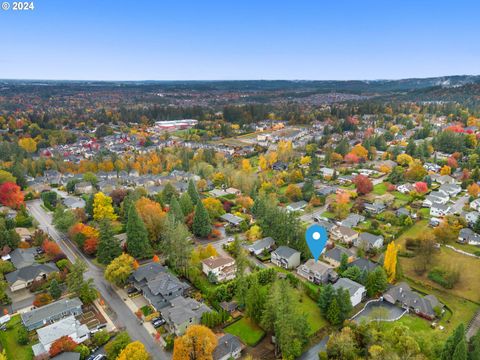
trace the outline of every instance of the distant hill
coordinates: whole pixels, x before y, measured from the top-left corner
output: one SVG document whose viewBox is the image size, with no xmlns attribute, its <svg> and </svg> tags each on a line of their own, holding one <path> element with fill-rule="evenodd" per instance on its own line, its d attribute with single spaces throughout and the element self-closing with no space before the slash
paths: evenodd
<svg viewBox="0 0 480 360">
<path fill-rule="evenodd" d="M 446 86 L 437 86 L 413 90 L 404 93 L 392 95 L 389 97 L 393 100 L 408 101 L 455 101 L 460 102 L 471 101 L 480 102 L 480 81 L 478 80 L 474 83 L 468 83 L 464 85 Z"/>
</svg>

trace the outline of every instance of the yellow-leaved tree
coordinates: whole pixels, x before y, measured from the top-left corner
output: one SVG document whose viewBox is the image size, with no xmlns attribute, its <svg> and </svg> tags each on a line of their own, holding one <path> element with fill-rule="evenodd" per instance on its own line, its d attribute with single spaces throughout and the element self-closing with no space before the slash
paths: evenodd
<svg viewBox="0 0 480 360">
<path fill-rule="evenodd" d="M 30 153 L 34 153 L 37 149 L 37 144 L 35 140 L 31 138 L 27 137 L 25 138 L 23 138 L 18 141 L 18 145 L 24 149 L 26 151 Z"/>
<path fill-rule="evenodd" d="M 135 341 L 127 345 L 122 351 L 117 358 L 117 360 L 147 360 L 151 359 L 150 355 L 146 350 L 144 345 L 139 341 Z"/>
<path fill-rule="evenodd" d="M 391 283 L 395 282 L 396 277 L 397 259 L 398 247 L 393 241 L 388 244 L 384 260 L 384 268 L 387 274 L 388 281 Z"/>
<path fill-rule="evenodd" d="M 94 200 L 93 209 L 94 219 L 98 221 L 107 219 L 113 221 L 117 219 L 117 216 L 114 211 L 112 204 L 112 198 L 108 196 L 101 192 L 95 193 Z"/>
<path fill-rule="evenodd" d="M 213 352 L 215 349 L 218 343 L 216 336 L 208 327 L 201 325 L 190 325 L 187 329 L 184 335 L 176 338 L 174 343 L 173 360 L 195 359 L 196 360 L 211 360 Z"/>
</svg>

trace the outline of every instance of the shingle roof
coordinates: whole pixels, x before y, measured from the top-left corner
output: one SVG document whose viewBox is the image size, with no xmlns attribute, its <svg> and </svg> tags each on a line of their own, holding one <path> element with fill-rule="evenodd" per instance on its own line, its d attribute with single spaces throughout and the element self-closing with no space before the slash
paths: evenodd
<svg viewBox="0 0 480 360">
<path fill-rule="evenodd" d="M 83 304 L 79 298 L 75 298 L 71 299 L 63 299 L 49 304 L 25 313 L 21 314 L 22 321 L 27 327 L 48 318 L 71 310 L 82 306 Z"/>
<path fill-rule="evenodd" d="M 35 263 L 35 259 L 36 251 L 34 248 L 23 249 L 17 248 L 10 253 L 11 261 L 17 270 L 18 269 L 31 265 Z"/>
<path fill-rule="evenodd" d="M 89 333 L 89 329 L 86 325 L 82 325 L 74 316 L 70 316 L 37 330 L 38 337 L 40 342 L 45 345 L 53 342 L 63 336 L 67 336 L 76 333 L 78 338 Z"/>
<path fill-rule="evenodd" d="M 36 264 L 29 265 L 5 275 L 5 277 L 8 283 L 12 284 L 19 280 L 29 281 L 35 279 L 39 274 L 44 273 L 48 274 L 54 272 L 58 272 L 59 270 L 55 264 L 51 263 L 40 264 L 34 263 Z"/>
<path fill-rule="evenodd" d="M 213 353 L 213 359 L 216 360 L 221 359 L 227 355 L 242 347 L 242 344 L 238 337 L 227 333 L 218 340 L 218 344 Z"/>
<path fill-rule="evenodd" d="M 293 255 L 300 252 L 298 252 L 298 251 L 286 246 L 280 246 L 274 251 L 275 255 L 276 253 L 279 257 L 287 259 L 291 257 Z"/>
<path fill-rule="evenodd" d="M 348 290 L 350 295 L 351 296 L 352 296 L 360 289 L 364 287 L 364 286 L 350 279 L 346 278 L 341 278 L 332 286 L 336 289 L 342 288 Z"/>
</svg>

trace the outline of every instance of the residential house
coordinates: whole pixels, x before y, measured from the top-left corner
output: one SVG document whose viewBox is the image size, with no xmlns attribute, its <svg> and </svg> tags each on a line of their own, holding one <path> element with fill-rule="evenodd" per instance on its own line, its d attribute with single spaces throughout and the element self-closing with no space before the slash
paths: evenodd
<svg viewBox="0 0 480 360">
<path fill-rule="evenodd" d="M 77 197 L 67 197 L 62 200 L 62 201 L 65 206 L 70 209 L 83 209 L 86 205 L 86 203 L 84 199 Z"/>
<path fill-rule="evenodd" d="M 297 268 L 300 264 L 300 259 L 301 253 L 293 249 L 286 246 L 281 246 L 274 250 L 271 254 L 271 262 L 276 265 L 283 268 L 288 269 Z"/>
<path fill-rule="evenodd" d="M 36 263 L 35 262 L 35 257 L 37 254 L 37 252 L 35 248 L 30 248 L 24 249 L 18 248 L 14 250 L 9 254 L 9 259 L 15 267 L 17 270 L 31 265 Z"/>
<path fill-rule="evenodd" d="M 209 190 L 209 195 L 216 198 L 221 197 L 228 195 L 229 194 L 225 191 L 221 189 L 216 189 L 216 188 L 210 191 Z"/>
<path fill-rule="evenodd" d="M 283 171 L 288 169 L 288 163 L 278 161 L 272 165 L 272 169 L 275 170 Z"/>
<path fill-rule="evenodd" d="M 131 285 L 142 292 L 147 301 L 158 311 L 170 305 L 170 300 L 171 300 L 183 295 L 189 286 L 167 271 L 160 263 L 152 262 L 138 267 L 133 273 L 130 278 Z"/>
<path fill-rule="evenodd" d="M 442 168 L 438 165 L 434 163 L 429 163 L 427 162 L 423 165 L 426 170 L 429 171 L 436 173 L 440 171 L 441 169 Z"/>
<path fill-rule="evenodd" d="M 225 221 L 234 226 L 239 226 L 244 220 L 244 219 L 238 216 L 234 215 L 230 213 L 226 213 L 222 215 L 221 214 L 220 218 Z"/>
<path fill-rule="evenodd" d="M 356 239 L 358 238 L 359 234 L 358 232 L 350 228 L 341 225 L 335 227 L 331 229 L 330 236 L 331 234 L 333 240 L 336 240 L 349 245 L 353 244 Z"/>
<path fill-rule="evenodd" d="M 354 261 L 355 257 L 355 256 L 350 250 L 340 246 L 336 246 L 331 249 L 324 252 L 323 257 L 323 259 L 335 268 L 339 267 L 341 263 L 342 258 L 344 255 L 347 256 L 348 263 Z"/>
<path fill-rule="evenodd" d="M 227 194 L 232 195 L 238 196 L 241 195 L 241 190 L 231 187 L 229 189 L 228 187 L 225 191 Z"/>
<path fill-rule="evenodd" d="M 270 251 L 273 247 L 275 245 L 275 241 L 271 237 L 267 237 L 256 241 L 252 244 L 246 246 L 246 249 L 252 254 L 256 255 L 256 256 L 260 255 L 266 251 Z"/>
<path fill-rule="evenodd" d="M 316 191 L 317 194 L 321 196 L 325 196 L 325 197 L 329 195 L 334 194 L 338 191 L 338 187 L 336 186 L 323 186 L 317 190 Z"/>
<path fill-rule="evenodd" d="M 301 265 L 297 269 L 297 273 L 302 277 L 313 283 L 318 284 L 325 284 L 329 282 L 333 282 L 337 280 L 338 276 L 334 270 L 333 266 L 313 259 L 309 259 L 307 262 Z"/>
<path fill-rule="evenodd" d="M 397 217 L 408 216 L 412 215 L 411 214 L 410 210 L 404 207 L 400 207 L 402 208 L 397 209 L 395 213 Z"/>
<path fill-rule="evenodd" d="M 376 202 L 372 203 L 365 203 L 364 206 L 365 211 L 369 212 L 371 214 L 378 214 L 385 210 L 386 206 L 382 203 Z"/>
<path fill-rule="evenodd" d="M 450 197 L 453 197 L 461 193 L 462 189 L 460 185 L 456 184 L 453 184 L 447 183 L 442 185 L 441 185 L 438 191 L 441 192 Z"/>
<path fill-rule="evenodd" d="M 350 213 L 347 218 L 340 222 L 339 221 L 339 225 L 344 226 L 350 228 L 355 227 L 361 222 L 365 221 L 365 217 L 362 215 L 361 215 L 354 213 Z"/>
<path fill-rule="evenodd" d="M 458 242 L 463 243 L 467 243 L 465 244 L 480 246 L 480 234 L 475 233 L 474 231 L 468 228 L 462 228 L 459 233 Z"/>
<path fill-rule="evenodd" d="M 440 216 L 440 217 L 448 215 L 451 211 L 451 207 L 448 205 L 446 205 L 435 203 L 430 207 L 430 215 L 436 217 Z"/>
<path fill-rule="evenodd" d="M 334 176 L 335 170 L 331 168 L 324 167 L 319 170 L 322 176 L 326 178 L 332 178 Z"/>
<path fill-rule="evenodd" d="M 397 186 L 396 190 L 403 194 L 407 194 L 415 190 L 415 186 L 414 185 L 409 183 L 404 183 L 406 184 L 402 184 L 398 186 Z"/>
<path fill-rule="evenodd" d="M 218 339 L 218 343 L 213 353 L 213 360 L 226 360 L 237 359 L 241 357 L 241 353 L 244 347 L 239 338 L 231 334 L 227 333 Z"/>
<path fill-rule="evenodd" d="M 445 184 L 453 184 L 457 181 L 454 178 L 449 175 L 443 175 L 433 174 L 429 176 L 433 179 L 431 180 L 437 183 L 442 185 Z"/>
<path fill-rule="evenodd" d="M 160 311 L 166 322 L 166 328 L 171 332 L 177 336 L 183 335 L 189 325 L 198 324 L 201 322 L 201 318 L 203 314 L 211 311 L 211 309 L 206 305 L 197 301 L 197 300 L 190 298 L 184 298 L 183 295 L 170 300 L 170 306 L 166 307 Z"/>
<path fill-rule="evenodd" d="M 433 295 L 422 296 L 416 292 L 412 291 L 409 285 L 404 282 L 402 282 L 388 289 L 383 295 L 384 300 L 392 304 L 397 304 L 410 311 L 410 310 L 422 317 L 432 320 L 436 317 L 436 308 L 440 310 L 445 306 L 439 302 L 437 298 Z"/>
<path fill-rule="evenodd" d="M 478 198 L 476 199 L 471 202 L 470 203 L 470 207 L 475 210 L 478 211 L 480 211 L 480 198 Z"/>
<path fill-rule="evenodd" d="M 5 206 L 0 206 L 0 214 L 4 215 L 6 219 L 11 220 L 15 218 L 17 214 L 17 212 L 16 211 Z"/>
<path fill-rule="evenodd" d="M 424 200 L 422 205 L 425 207 L 430 207 L 434 204 L 440 204 L 445 205 L 449 200 L 449 196 L 442 192 L 436 191 L 434 191 L 429 194 Z"/>
<path fill-rule="evenodd" d="M 469 225 L 469 226 L 473 226 L 477 221 L 480 216 L 480 213 L 476 211 L 472 211 L 465 214 L 465 219 Z"/>
<path fill-rule="evenodd" d="M 63 318 L 69 316 L 77 316 L 83 314 L 82 306 L 83 304 L 79 298 L 74 298 L 70 299 L 62 299 L 54 302 L 21 314 L 21 321 L 28 331 L 34 330 L 42 327 L 47 324 L 50 324 Z"/>
<path fill-rule="evenodd" d="M 362 302 L 366 295 L 366 287 L 354 281 L 347 278 L 340 278 L 333 286 L 335 290 L 342 289 L 348 290 L 350 297 L 351 302 L 354 307 Z"/>
<path fill-rule="evenodd" d="M 380 265 L 371 261 L 367 259 L 363 258 L 359 258 L 353 261 L 348 264 L 348 267 L 352 267 L 354 266 L 358 267 L 361 271 L 365 271 L 369 272 L 373 270 Z"/>
<path fill-rule="evenodd" d="M 331 222 L 326 220 L 320 215 L 315 215 L 313 218 L 314 221 L 319 225 L 325 228 L 328 234 L 336 225 L 335 224 Z"/>
<path fill-rule="evenodd" d="M 308 204 L 306 201 L 302 200 L 288 205 L 287 205 L 286 209 L 288 212 L 292 212 L 303 211 L 303 210 Z"/>
<path fill-rule="evenodd" d="M 14 292 L 28 287 L 35 281 L 46 279 L 49 274 L 60 271 L 54 263 L 45 263 L 41 264 L 37 263 L 32 264 L 16 270 L 5 275 L 6 280 L 9 285 L 11 291 Z"/>
<path fill-rule="evenodd" d="M 39 343 L 32 346 L 32 349 L 35 356 L 39 356 L 44 354 L 48 354 L 50 348 L 55 341 L 64 336 L 70 337 L 75 343 L 79 344 L 89 339 L 90 332 L 86 324 L 81 324 L 74 316 L 70 316 L 45 327 L 37 330 L 37 332 Z"/>
<path fill-rule="evenodd" d="M 202 269 L 203 273 L 209 277 L 213 274 L 215 276 L 216 282 L 222 282 L 231 280 L 235 278 L 235 274 L 236 270 L 235 261 L 233 258 L 226 256 L 218 256 L 216 257 L 212 256 L 202 261 Z"/>
<path fill-rule="evenodd" d="M 90 194 L 91 194 L 94 192 L 94 188 L 92 184 L 89 182 L 83 181 L 76 184 L 75 185 L 74 190 L 77 195 Z"/>
<path fill-rule="evenodd" d="M 18 227 L 14 229 L 16 230 L 15 231 L 19 236 L 21 241 L 29 241 L 31 240 L 32 234 L 29 229 L 22 227 Z"/>
<path fill-rule="evenodd" d="M 384 237 L 380 235 L 377 235 L 366 232 L 362 232 L 359 236 L 354 242 L 355 247 L 362 247 L 366 250 L 378 249 L 382 248 L 384 241 Z"/>
</svg>

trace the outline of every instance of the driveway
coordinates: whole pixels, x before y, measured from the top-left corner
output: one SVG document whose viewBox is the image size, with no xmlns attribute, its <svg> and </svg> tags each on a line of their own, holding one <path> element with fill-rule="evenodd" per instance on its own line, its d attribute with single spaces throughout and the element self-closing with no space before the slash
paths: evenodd
<svg viewBox="0 0 480 360">
<path fill-rule="evenodd" d="M 153 359 L 162 360 L 170 359 L 171 355 L 163 350 L 156 342 L 153 337 L 138 321 L 136 315 L 132 313 L 119 295 L 108 282 L 104 279 L 103 270 L 95 264 L 87 257 L 63 234 L 56 230 L 52 224 L 52 216 L 41 207 L 41 200 L 35 200 L 27 202 L 27 207 L 32 216 L 39 222 L 39 228 L 46 232 L 55 240 L 71 262 L 75 262 L 78 257 L 87 264 L 87 271 L 84 278 L 92 278 L 96 287 L 104 301 L 108 304 L 112 311 L 111 318 L 117 328 L 124 328 L 129 334 L 133 341 L 137 340 L 143 343 Z"/>
<path fill-rule="evenodd" d="M 374 301 L 367 303 L 363 310 L 358 313 L 352 320 L 357 323 L 359 323 L 363 320 L 368 321 L 376 320 L 385 321 L 393 321 L 399 318 L 405 314 L 406 310 L 385 301 Z"/>
<path fill-rule="evenodd" d="M 463 196 L 462 196 L 455 201 L 453 203 L 452 208 L 452 212 L 455 214 L 461 214 L 463 210 L 464 205 L 465 206 L 469 199 L 469 195 L 465 195 Z"/>
<path fill-rule="evenodd" d="M 321 341 L 302 354 L 298 359 L 299 360 L 318 360 L 319 358 L 318 354 L 322 351 L 326 351 L 326 346 L 329 339 L 329 336 L 325 336 Z"/>
</svg>

